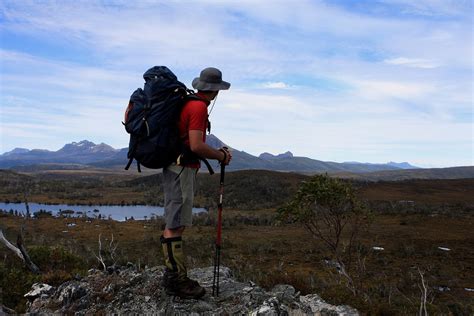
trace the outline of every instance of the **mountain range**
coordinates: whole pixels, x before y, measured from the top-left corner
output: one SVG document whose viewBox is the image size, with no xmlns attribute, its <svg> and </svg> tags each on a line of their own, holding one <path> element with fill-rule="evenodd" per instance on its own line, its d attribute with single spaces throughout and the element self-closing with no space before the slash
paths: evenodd
<svg viewBox="0 0 474 316">
<path fill-rule="evenodd" d="M 276 155 L 269 153 L 262 153 L 258 157 L 227 145 L 212 134 L 207 136 L 206 142 L 211 146 L 217 148 L 226 146 L 232 149 L 233 157 L 232 163 L 228 166 L 228 170 L 259 169 L 281 171 L 288 171 L 304 173 L 331 172 L 346 172 L 359 173 L 390 170 L 419 169 L 406 162 L 399 163 L 391 162 L 384 164 L 376 164 L 356 162 L 347 162 L 341 163 L 317 160 L 305 157 L 296 157 L 289 151 Z M 4 169 L 43 164 L 74 164 L 105 168 L 111 168 L 124 167 L 128 160 L 127 156 L 128 148 L 116 149 L 104 143 L 96 144 L 86 140 L 67 144 L 56 152 L 42 149 L 32 149 L 18 148 L 0 155 L 0 168 Z M 217 168 L 217 163 L 213 161 L 213 166 Z"/>
</svg>

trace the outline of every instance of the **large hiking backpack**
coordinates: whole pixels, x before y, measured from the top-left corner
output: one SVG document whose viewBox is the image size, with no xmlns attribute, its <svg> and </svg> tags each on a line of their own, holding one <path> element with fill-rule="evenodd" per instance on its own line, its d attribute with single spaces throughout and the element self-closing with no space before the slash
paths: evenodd
<svg viewBox="0 0 474 316">
<path fill-rule="evenodd" d="M 176 161 L 179 156 L 182 163 L 187 163 L 203 161 L 211 174 L 215 173 L 207 160 L 200 157 L 191 151 L 189 147 L 183 144 L 180 138 L 178 126 L 178 120 L 183 106 L 189 99 L 201 99 L 192 90 L 188 90 L 166 66 L 154 66 L 144 73 L 145 84 L 143 89 L 139 88 L 133 92 L 126 110 L 124 123 L 126 131 L 130 134 L 129 150 L 127 156 L 129 160 L 125 168 L 127 171 L 135 158 L 137 162 L 137 169 L 141 172 L 140 165 L 153 169 L 164 168 Z"/>
<path fill-rule="evenodd" d="M 189 91 L 166 66 L 154 66 L 144 73 L 145 84 L 143 89 L 139 88 L 133 92 L 126 110 L 124 123 L 126 131 L 130 134 L 130 138 L 128 155 L 129 161 L 125 169 L 129 168 L 133 160 L 137 160 L 137 167 L 140 172 L 140 164 L 148 168 L 156 169 L 165 167 L 174 162 L 183 150 L 180 140 L 177 122 L 183 105 Z"/>
</svg>

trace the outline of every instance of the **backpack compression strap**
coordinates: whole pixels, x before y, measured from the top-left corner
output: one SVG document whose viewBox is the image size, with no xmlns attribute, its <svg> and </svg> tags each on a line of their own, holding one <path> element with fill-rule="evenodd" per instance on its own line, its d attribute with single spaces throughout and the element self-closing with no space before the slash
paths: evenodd
<svg viewBox="0 0 474 316">
<path fill-rule="evenodd" d="M 215 173 L 212 167 L 208 161 L 208 160 L 202 157 L 201 157 L 195 153 L 187 146 L 182 143 L 181 146 L 181 154 L 176 161 L 178 165 L 184 165 L 192 163 L 197 163 L 201 161 L 205 164 L 208 170 L 210 175 L 214 174 Z"/>
<path fill-rule="evenodd" d="M 125 170 L 128 170 L 130 167 L 134 159 L 133 155 L 130 159 L 129 157 L 129 160 L 125 168 Z M 140 174 L 141 172 L 141 167 L 139 162 L 137 161 L 136 160 L 137 165 L 137 169 Z"/>
<path fill-rule="evenodd" d="M 210 175 L 213 175 L 215 173 L 212 167 L 208 161 L 208 160 L 204 158 L 200 158 L 200 159 L 206 166 L 208 170 Z"/>
<path fill-rule="evenodd" d="M 133 146 L 131 149 L 130 153 L 130 157 L 128 162 L 125 168 L 125 170 L 128 170 L 130 167 L 134 159 L 134 154 L 137 148 L 139 141 L 137 141 Z M 140 164 L 137 160 L 137 169 L 139 173 L 141 173 L 141 169 Z"/>
</svg>

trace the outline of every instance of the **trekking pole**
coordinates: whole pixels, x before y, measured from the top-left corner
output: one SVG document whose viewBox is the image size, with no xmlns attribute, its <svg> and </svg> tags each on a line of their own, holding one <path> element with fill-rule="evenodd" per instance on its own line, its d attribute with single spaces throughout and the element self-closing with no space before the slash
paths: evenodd
<svg viewBox="0 0 474 316">
<path fill-rule="evenodd" d="M 225 164 L 222 161 L 221 165 L 220 182 L 220 195 L 218 207 L 217 231 L 217 235 L 215 244 L 216 248 L 215 252 L 214 265 L 213 290 L 212 295 L 218 298 L 219 292 L 219 282 L 220 260 L 221 249 L 222 235 L 222 207 L 224 187 Z"/>
</svg>

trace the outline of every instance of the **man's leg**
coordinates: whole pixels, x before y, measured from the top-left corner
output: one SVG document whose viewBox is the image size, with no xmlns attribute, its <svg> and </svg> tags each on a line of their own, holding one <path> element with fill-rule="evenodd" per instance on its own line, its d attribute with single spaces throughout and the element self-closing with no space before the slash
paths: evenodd
<svg viewBox="0 0 474 316">
<path fill-rule="evenodd" d="M 183 248 L 182 236 L 186 226 L 191 226 L 192 222 L 192 207 L 194 194 L 195 178 L 195 169 L 178 167 L 173 165 L 163 170 L 163 178 L 165 198 L 165 214 L 166 226 L 161 237 L 161 241 L 165 260 L 166 269 L 164 279 L 164 285 L 169 293 L 185 298 L 199 298 L 205 294 L 205 289 L 199 286 L 197 282 L 191 280 L 187 277 L 186 258 Z"/>
<path fill-rule="evenodd" d="M 166 238 L 180 237 L 183 235 L 185 228 L 185 226 L 181 226 L 181 227 L 173 229 L 171 229 L 165 228 L 163 232 L 163 236 Z"/>
<path fill-rule="evenodd" d="M 180 280 L 185 280 L 187 276 L 186 260 L 183 247 L 182 239 L 182 235 L 184 231 L 185 227 L 183 226 L 173 229 L 164 228 L 163 234 L 160 239 L 162 246 L 165 260 L 166 272 L 166 280 L 168 280 L 168 283 L 172 281 L 177 278 Z"/>
</svg>

